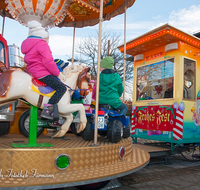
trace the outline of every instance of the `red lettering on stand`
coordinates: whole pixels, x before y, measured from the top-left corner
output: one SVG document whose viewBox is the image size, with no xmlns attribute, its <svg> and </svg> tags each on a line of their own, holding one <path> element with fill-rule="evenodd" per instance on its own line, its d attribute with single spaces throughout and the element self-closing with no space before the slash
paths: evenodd
<svg viewBox="0 0 200 190">
<path fill-rule="evenodd" d="M 163 56 L 163 52 L 160 52 L 153 55 L 147 56 L 146 57 L 146 61 L 149 61 Z"/>
<path fill-rule="evenodd" d="M 164 106 L 164 105 L 160 106 L 150 106 L 146 107 L 140 106 L 135 108 L 137 109 L 133 112 L 133 117 L 132 119 L 136 128 L 140 129 L 155 130 L 168 131 L 172 131 L 176 124 L 176 111 L 172 106 L 168 105 Z"/>
</svg>

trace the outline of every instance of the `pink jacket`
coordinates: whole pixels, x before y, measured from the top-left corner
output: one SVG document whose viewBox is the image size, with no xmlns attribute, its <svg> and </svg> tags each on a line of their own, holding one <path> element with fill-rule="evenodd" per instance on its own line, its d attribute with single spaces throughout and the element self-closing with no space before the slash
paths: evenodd
<svg viewBox="0 0 200 190">
<path fill-rule="evenodd" d="M 27 65 L 27 68 L 33 76 L 33 77 L 37 78 L 41 78 L 45 76 L 50 75 L 58 76 L 59 74 L 59 70 L 55 62 L 54 61 L 50 48 L 46 41 L 41 38 L 36 38 L 28 38 L 25 40 L 23 42 L 21 46 L 21 51 L 24 55 L 25 54 L 24 60 Z"/>
</svg>

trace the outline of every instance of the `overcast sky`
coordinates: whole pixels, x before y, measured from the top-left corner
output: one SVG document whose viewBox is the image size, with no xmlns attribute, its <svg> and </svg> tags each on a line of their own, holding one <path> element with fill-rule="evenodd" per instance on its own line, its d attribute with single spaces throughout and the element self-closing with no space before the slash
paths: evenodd
<svg viewBox="0 0 200 190">
<path fill-rule="evenodd" d="M 127 10 L 127 42 L 161 25 L 168 23 L 186 32 L 192 33 L 200 31 L 200 1 L 198 0 L 136 0 L 132 7 Z M 56 28 L 49 29 L 50 37 L 50 47 L 52 51 L 54 58 L 60 58 L 66 61 L 72 54 L 72 48 L 73 28 L 68 27 L 60 28 L 54 27 Z M 9 45 L 15 44 L 20 47 L 22 42 L 27 36 L 28 32 L 28 28 L 20 24 L 16 21 L 8 18 L 6 18 L 5 25 L 4 35 Z M 106 27 L 106 29 L 120 33 L 123 37 L 124 33 L 124 14 L 116 16 L 109 21 L 104 22 L 102 27 Z M 76 29 L 76 41 L 79 41 L 82 37 L 86 37 L 90 34 L 94 34 L 96 29 L 98 31 L 98 25 L 91 27 L 87 27 L 79 29 Z M 0 26 L 2 27 L 3 18 L 1 16 L 0 21 Z"/>
</svg>

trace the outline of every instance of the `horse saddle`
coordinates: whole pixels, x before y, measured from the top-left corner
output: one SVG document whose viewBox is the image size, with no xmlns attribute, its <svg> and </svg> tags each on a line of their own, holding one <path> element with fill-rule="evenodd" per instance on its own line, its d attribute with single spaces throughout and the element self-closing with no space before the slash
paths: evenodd
<svg viewBox="0 0 200 190">
<path fill-rule="evenodd" d="M 32 78 L 32 84 L 33 82 L 32 89 L 32 90 L 44 96 L 51 97 L 55 92 L 55 90 L 48 86 L 44 83 L 35 78 Z"/>
</svg>

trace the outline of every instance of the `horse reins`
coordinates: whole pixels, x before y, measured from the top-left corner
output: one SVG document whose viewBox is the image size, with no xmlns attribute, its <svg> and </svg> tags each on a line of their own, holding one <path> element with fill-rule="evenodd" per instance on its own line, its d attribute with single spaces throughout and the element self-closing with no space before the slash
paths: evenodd
<svg viewBox="0 0 200 190">
<path fill-rule="evenodd" d="M 72 91 L 78 90 L 81 91 L 86 91 L 91 89 L 73 89 L 69 86 L 65 84 L 64 85 L 70 89 Z"/>
</svg>

